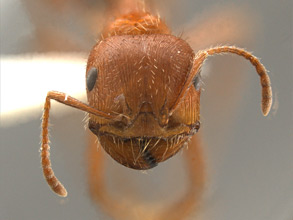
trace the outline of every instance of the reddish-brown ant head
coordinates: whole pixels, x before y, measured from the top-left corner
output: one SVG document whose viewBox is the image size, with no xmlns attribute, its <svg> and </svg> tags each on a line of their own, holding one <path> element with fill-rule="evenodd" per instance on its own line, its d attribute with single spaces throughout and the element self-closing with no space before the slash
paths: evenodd
<svg viewBox="0 0 293 220">
<path fill-rule="evenodd" d="M 264 67 L 258 59 L 250 53 L 243 49 L 231 46 L 220 46 L 198 51 L 195 55 L 189 45 L 181 39 L 170 35 L 170 31 L 163 21 L 157 16 L 153 16 L 145 10 L 144 6 L 133 5 L 133 1 L 121 1 L 121 14 L 115 20 L 108 23 L 105 27 L 102 36 L 108 38 L 95 45 L 90 54 L 87 65 L 86 76 L 87 93 L 89 105 L 78 100 L 62 92 L 52 91 L 48 92 L 44 106 L 42 125 L 42 131 L 41 160 L 44 176 L 47 182 L 54 192 L 61 196 L 67 196 L 66 189 L 54 174 L 50 160 L 49 131 L 48 133 L 50 105 L 53 100 L 89 113 L 89 128 L 99 139 L 101 145 L 116 161 L 128 167 L 136 169 L 148 169 L 169 158 L 178 152 L 199 129 L 200 71 L 201 66 L 207 57 L 217 54 L 229 53 L 241 56 L 249 61 L 255 68 L 260 78 L 262 89 L 262 100 L 261 105 L 263 114 L 268 116 L 272 103 L 272 92 L 269 78 Z"/>
<path fill-rule="evenodd" d="M 199 74 L 196 74 L 194 79 L 187 89 L 183 90 L 189 77 L 193 65 L 194 53 L 188 44 L 183 40 L 170 35 L 127 35 L 123 36 L 114 36 L 101 41 L 94 46 L 88 59 L 86 78 L 88 102 L 91 107 L 112 115 L 115 114 L 123 116 L 111 121 L 89 114 L 89 127 L 92 132 L 97 135 L 102 146 L 116 161 L 128 167 L 136 169 L 149 169 L 176 154 L 189 139 L 199 128 L 199 101 L 200 95 Z"/>
</svg>

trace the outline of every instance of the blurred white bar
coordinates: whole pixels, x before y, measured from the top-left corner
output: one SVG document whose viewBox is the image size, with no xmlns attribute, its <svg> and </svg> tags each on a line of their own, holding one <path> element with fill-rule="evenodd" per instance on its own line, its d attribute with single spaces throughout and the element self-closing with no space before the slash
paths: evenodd
<svg viewBox="0 0 293 220">
<path fill-rule="evenodd" d="M 26 121 L 32 118 L 38 118 L 41 116 L 42 108 L 47 92 L 53 90 L 64 92 L 76 98 L 83 100 L 85 99 L 85 72 L 87 56 L 86 54 L 77 53 L 69 54 L 50 53 L 48 54 L 30 54 L 18 56 L 1 57 L 1 89 L 0 100 L 1 126 L 6 126 Z"/>
</svg>

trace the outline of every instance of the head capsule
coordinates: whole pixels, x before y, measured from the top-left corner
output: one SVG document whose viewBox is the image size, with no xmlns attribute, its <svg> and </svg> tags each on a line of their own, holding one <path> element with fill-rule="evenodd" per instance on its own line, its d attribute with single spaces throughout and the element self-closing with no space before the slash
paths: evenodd
<svg viewBox="0 0 293 220">
<path fill-rule="evenodd" d="M 153 35 L 135 35 L 113 36 L 101 41 L 94 46 L 88 58 L 86 78 L 88 103 L 92 107 L 109 114 L 116 113 L 124 116 L 129 120 L 115 120 L 111 121 L 89 114 L 89 128 L 98 138 L 101 144 L 108 154 L 118 162 L 128 167 L 136 169 L 148 169 L 169 158 L 178 152 L 182 147 L 199 128 L 199 103 L 200 95 L 199 80 L 195 79 L 182 96 L 182 89 L 188 78 L 193 64 L 194 54 L 189 45 L 184 40 L 170 35 L 157 34 Z"/>
</svg>

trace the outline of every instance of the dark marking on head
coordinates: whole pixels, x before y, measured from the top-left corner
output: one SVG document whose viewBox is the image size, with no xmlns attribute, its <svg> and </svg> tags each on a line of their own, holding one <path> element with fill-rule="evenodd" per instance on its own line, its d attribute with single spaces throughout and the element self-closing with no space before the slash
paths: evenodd
<svg viewBox="0 0 293 220">
<path fill-rule="evenodd" d="M 149 166 L 149 168 L 152 168 L 158 165 L 158 164 L 155 157 L 153 157 L 153 155 L 149 152 L 147 148 L 145 149 L 144 149 L 146 144 L 147 144 L 148 140 L 149 139 L 143 139 L 141 145 L 139 146 L 143 149 L 145 150 L 144 151 L 142 155 L 142 157 Z"/>
<path fill-rule="evenodd" d="M 94 88 L 98 75 L 98 69 L 94 67 L 92 67 L 88 72 L 87 78 L 86 79 L 86 83 L 88 90 L 89 91 L 90 91 Z"/>
<path fill-rule="evenodd" d="M 158 164 L 155 157 L 153 157 L 151 153 L 147 150 L 145 150 L 145 152 L 143 154 L 143 158 L 149 166 L 149 168 L 152 168 L 158 165 Z"/>
</svg>

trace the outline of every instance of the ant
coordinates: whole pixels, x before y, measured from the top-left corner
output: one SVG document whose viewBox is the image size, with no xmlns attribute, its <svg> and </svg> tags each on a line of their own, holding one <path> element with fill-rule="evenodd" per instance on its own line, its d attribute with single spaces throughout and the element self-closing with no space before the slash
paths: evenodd
<svg viewBox="0 0 293 220">
<path fill-rule="evenodd" d="M 124 0 L 119 6 L 120 10 L 115 19 L 106 24 L 102 33 L 102 37 L 90 52 L 87 62 L 86 73 L 86 87 L 88 103 L 84 103 L 64 93 L 55 91 L 49 91 L 45 100 L 42 122 L 41 160 L 44 176 L 48 184 L 54 192 L 63 197 L 67 196 L 67 190 L 56 177 L 51 167 L 48 127 L 50 106 L 52 100 L 89 113 L 88 128 L 97 136 L 99 143 L 114 160 L 127 167 L 138 170 L 145 170 L 150 169 L 173 156 L 190 142 L 191 137 L 197 133 L 200 127 L 200 107 L 201 79 L 200 70 L 206 59 L 212 55 L 230 53 L 241 56 L 249 61 L 255 68 L 260 78 L 262 90 L 261 108 L 264 116 L 268 115 L 272 104 L 272 90 L 270 84 L 270 79 L 263 64 L 253 55 L 245 50 L 234 46 L 218 46 L 194 52 L 187 42 L 180 38 L 171 35 L 171 31 L 159 16 L 155 16 L 145 10 L 144 4 L 135 4 L 131 1 Z"/>
</svg>

